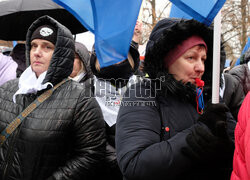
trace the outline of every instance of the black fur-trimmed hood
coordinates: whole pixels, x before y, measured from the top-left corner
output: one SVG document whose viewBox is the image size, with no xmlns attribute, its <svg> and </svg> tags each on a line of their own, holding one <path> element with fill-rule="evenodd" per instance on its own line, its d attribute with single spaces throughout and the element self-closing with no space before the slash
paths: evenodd
<svg viewBox="0 0 250 180">
<path fill-rule="evenodd" d="M 74 56 L 75 47 L 73 37 L 70 31 L 64 26 L 58 22 L 54 19 L 46 15 L 41 17 L 34 22 L 32 24 L 29 28 L 26 37 L 26 63 L 28 67 L 30 64 L 30 60 L 31 38 L 32 34 L 39 26 L 47 24 L 51 25 L 56 29 L 57 33 L 57 35 L 54 53 L 53 53 L 47 73 L 43 82 L 43 84 L 47 82 L 51 82 L 54 85 L 58 83 L 69 76 L 71 73 L 73 68 Z"/>
<path fill-rule="evenodd" d="M 212 63 L 213 41 L 213 32 L 212 28 L 209 28 L 195 20 L 190 20 L 171 18 L 167 18 L 158 22 L 152 31 L 147 44 L 146 48 L 145 61 L 145 65 L 144 69 L 151 79 L 160 79 L 160 77 L 165 76 L 165 82 L 162 83 L 162 89 L 161 94 L 165 96 L 169 93 L 184 97 L 188 96 L 188 97 L 192 96 L 195 92 L 189 91 L 196 88 L 190 84 L 185 85 L 177 81 L 169 74 L 165 68 L 164 63 L 164 58 L 168 52 L 174 48 L 184 40 L 193 35 L 197 35 L 203 38 L 206 43 L 208 48 L 207 59 L 205 62 L 205 71 L 202 80 L 205 81 L 205 87 L 211 87 L 212 73 Z"/>
</svg>

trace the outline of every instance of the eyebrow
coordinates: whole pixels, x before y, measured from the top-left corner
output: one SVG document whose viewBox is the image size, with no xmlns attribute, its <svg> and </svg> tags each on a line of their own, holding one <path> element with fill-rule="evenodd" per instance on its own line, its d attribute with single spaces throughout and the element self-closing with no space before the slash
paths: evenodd
<svg viewBox="0 0 250 180">
<path fill-rule="evenodd" d="M 54 45 L 51 43 L 42 41 L 44 42 L 40 43 L 43 45 Z M 31 41 L 31 45 L 35 44 L 39 44 L 38 43 L 33 41 L 32 43 Z"/>
<path fill-rule="evenodd" d="M 193 50 L 188 52 L 187 51 L 186 56 L 194 55 L 197 55 L 199 53 Z M 207 54 L 206 52 L 203 56 L 202 54 L 202 57 L 206 57 L 207 59 Z"/>
<path fill-rule="evenodd" d="M 54 45 L 52 43 L 44 42 L 42 42 L 42 45 Z"/>
<path fill-rule="evenodd" d="M 204 50 L 206 53 L 207 54 L 206 50 L 204 49 L 206 48 L 200 48 L 199 47 L 198 52 L 200 52 Z M 192 50 L 186 53 L 192 53 L 190 52 L 194 53 L 197 53 L 196 50 Z"/>
</svg>

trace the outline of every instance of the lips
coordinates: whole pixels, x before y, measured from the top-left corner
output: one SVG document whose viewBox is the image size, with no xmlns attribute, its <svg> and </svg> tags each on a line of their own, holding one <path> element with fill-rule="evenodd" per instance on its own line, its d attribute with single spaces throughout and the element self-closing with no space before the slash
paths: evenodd
<svg viewBox="0 0 250 180">
<path fill-rule="evenodd" d="M 34 64 L 43 64 L 39 61 L 35 61 Z"/>
</svg>

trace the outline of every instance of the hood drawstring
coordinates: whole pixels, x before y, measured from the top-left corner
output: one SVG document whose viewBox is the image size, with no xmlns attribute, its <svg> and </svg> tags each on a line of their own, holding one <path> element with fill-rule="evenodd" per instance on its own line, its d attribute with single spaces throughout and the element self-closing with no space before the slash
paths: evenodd
<svg viewBox="0 0 250 180">
<path fill-rule="evenodd" d="M 201 114 L 203 113 L 204 106 L 203 95 L 203 91 L 204 81 L 200 79 L 196 78 L 195 80 L 197 88 L 196 89 L 196 95 L 197 111 L 200 115 Z"/>
</svg>

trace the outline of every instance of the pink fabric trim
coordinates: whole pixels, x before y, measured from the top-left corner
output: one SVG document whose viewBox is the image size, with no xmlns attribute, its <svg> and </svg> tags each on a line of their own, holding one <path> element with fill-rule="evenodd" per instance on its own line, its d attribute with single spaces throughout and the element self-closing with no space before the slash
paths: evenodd
<svg viewBox="0 0 250 180">
<path fill-rule="evenodd" d="M 207 52 L 207 46 L 205 42 L 201 37 L 194 35 L 183 41 L 167 54 L 164 59 L 165 67 L 167 68 L 172 64 L 183 54 L 189 49 L 197 45 L 204 45 Z"/>
</svg>

